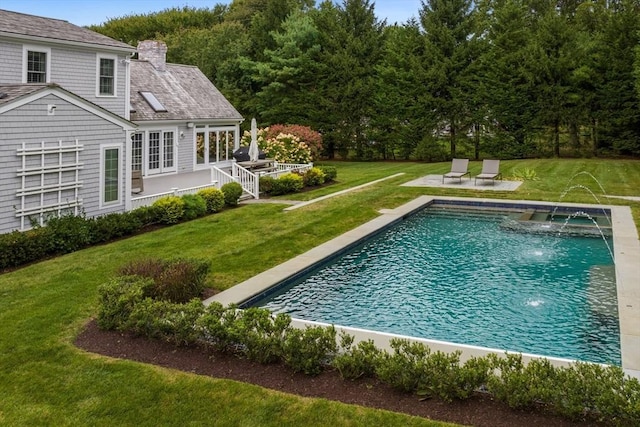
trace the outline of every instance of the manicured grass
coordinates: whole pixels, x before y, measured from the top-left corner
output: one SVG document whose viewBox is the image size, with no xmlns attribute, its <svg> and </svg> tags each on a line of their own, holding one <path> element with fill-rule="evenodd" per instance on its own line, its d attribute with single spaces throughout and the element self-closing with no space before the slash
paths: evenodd
<svg viewBox="0 0 640 427">
<path fill-rule="evenodd" d="M 402 183 L 421 176 L 447 172 L 451 163 L 426 164 L 412 163 L 336 163 L 339 181 L 336 185 L 295 196 L 308 199 L 401 172 L 402 176 L 290 212 L 282 212 L 283 204 L 258 204 L 243 206 L 201 219 L 38 263 L 0 276 L 0 425 L 24 426 L 41 425 L 243 425 L 287 426 L 342 425 L 437 426 L 442 424 L 412 417 L 315 399 L 305 399 L 231 381 L 213 379 L 127 361 L 110 359 L 85 353 L 72 346 L 72 340 L 87 320 L 95 314 L 98 286 L 112 276 L 117 268 L 129 260 L 145 256 L 177 256 L 207 258 L 212 262 L 211 286 L 224 289 L 332 238 L 376 216 L 379 209 L 395 207 L 421 194 L 435 194 L 557 201 L 574 175 L 584 170 L 596 176 L 608 194 L 640 196 L 640 161 L 566 160 L 502 161 L 502 171 L 507 179 L 516 169 L 533 168 L 541 180 L 525 182 L 515 193 L 399 187 Z M 633 205 L 636 224 L 640 225 L 640 203 L 605 198 L 597 185 L 592 182 L 589 186 L 603 203 Z M 565 201 L 594 203 L 593 196 L 579 187 L 564 196 Z M 572 183 L 587 186 L 590 176 L 578 175 Z M 472 175 L 480 171 L 480 162 L 471 162 Z"/>
</svg>

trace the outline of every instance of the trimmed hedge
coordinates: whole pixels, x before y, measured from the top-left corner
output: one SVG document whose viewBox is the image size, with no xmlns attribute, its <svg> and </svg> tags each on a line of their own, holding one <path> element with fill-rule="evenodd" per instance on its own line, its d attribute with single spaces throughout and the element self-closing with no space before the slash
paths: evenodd
<svg viewBox="0 0 640 427">
<path fill-rule="evenodd" d="M 35 225 L 33 229 L 21 232 L 17 231 L 0 235 L 0 271 L 17 267 L 44 259 L 49 256 L 56 256 L 131 235 L 150 225 L 157 224 L 171 225 L 183 220 L 198 218 L 210 213 L 219 212 L 224 206 L 224 197 L 221 190 L 213 188 L 200 191 L 197 195 L 169 196 L 158 200 L 151 206 L 141 207 L 128 212 L 108 214 L 87 219 L 84 215 L 75 216 L 70 214 L 48 218 L 44 226 Z"/>
<path fill-rule="evenodd" d="M 550 411 L 573 420 L 594 420 L 617 426 L 640 425 L 640 383 L 637 379 L 626 376 L 620 367 L 577 362 L 568 367 L 555 367 L 546 359 L 534 360 L 525 365 L 519 353 L 472 358 L 461 364 L 459 352 L 450 353 L 434 352 L 424 344 L 398 339 L 391 339 L 392 353 L 376 348 L 371 340 L 354 344 L 354 338 L 345 333 L 341 335 L 340 345 L 336 345 L 336 332 L 334 327 L 310 327 L 299 329 L 290 327 L 290 317 L 282 314 L 274 316 L 265 309 L 255 308 L 243 310 L 214 303 L 205 308 L 196 299 L 182 305 L 144 297 L 149 282 L 141 278 L 136 282 L 126 275 L 101 287 L 98 323 L 102 328 L 128 330 L 150 337 L 166 339 L 178 345 L 197 343 L 263 363 L 283 362 L 294 371 L 316 376 L 331 365 L 346 379 L 369 376 L 400 390 L 420 396 L 434 397 L 447 401 L 467 399 L 478 393 L 490 393 L 494 398 L 513 408 Z"/>
</svg>

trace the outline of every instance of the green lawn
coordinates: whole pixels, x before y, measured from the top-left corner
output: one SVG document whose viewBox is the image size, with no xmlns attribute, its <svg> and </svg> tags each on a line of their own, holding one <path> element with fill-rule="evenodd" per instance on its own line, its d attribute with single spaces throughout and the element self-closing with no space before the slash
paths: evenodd
<svg viewBox="0 0 640 427">
<path fill-rule="evenodd" d="M 175 425 L 292 426 L 341 425 L 437 426 L 442 424 L 408 416 L 315 399 L 299 398 L 232 381 L 218 380 L 127 361 L 111 359 L 79 351 L 70 343 L 96 309 L 97 289 L 123 263 L 142 255 L 204 257 L 212 261 L 211 287 L 225 289 L 373 218 L 381 208 L 393 208 L 421 194 L 429 194 L 557 201 L 575 173 L 586 171 L 594 175 L 609 195 L 640 195 L 640 161 L 589 160 L 545 160 L 503 161 L 501 169 L 506 178 L 525 168 L 534 169 L 540 180 L 526 182 L 514 193 L 399 187 L 402 183 L 421 176 L 447 172 L 451 163 L 424 164 L 414 163 L 334 163 L 338 168 L 338 184 L 311 192 L 285 197 L 305 200 L 401 172 L 406 174 L 372 186 L 289 212 L 282 212 L 283 205 L 273 204 L 246 205 L 201 219 L 35 264 L 0 276 L 0 425 L 23 426 L 46 425 L 134 425 L 138 426 Z M 632 205 L 636 224 L 640 226 L 640 203 L 606 198 L 588 175 L 578 175 L 571 183 L 588 186 L 603 203 Z M 594 196 L 579 187 L 564 196 L 563 201 L 594 203 Z M 472 176 L 480 171 L 480 162 L 471 162 Z"/>
</svg>

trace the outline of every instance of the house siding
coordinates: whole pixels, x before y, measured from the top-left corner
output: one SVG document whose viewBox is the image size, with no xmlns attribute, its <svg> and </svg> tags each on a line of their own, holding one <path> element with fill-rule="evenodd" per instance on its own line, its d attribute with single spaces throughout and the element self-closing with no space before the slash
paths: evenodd
<svg viewBox="0 0 640 427">
<path fill-rule="evenodd" d="M 77 139 L 82 146 L 79 156 L 83 165 L 79 172 L 78 177 L 82 184 L 78 194 L 82 201 L 82 210 L 89 216 L 124 211 L 124 204 L 100 208 L 100 150 L 102 144 L 121 144 L 124 154 L 126 133 L 120 126 L 110 122 L 76 105 L 70 103 L 51 94 L 0 115 L 0 156 L 3 160 L 3 166 L 0 170 L 0 233 L 6 233 L 21 228 L 20 218 L 16 217 L 16 208 L 20 208 L 21 198 L 15 194 L 21 187 L 22 180 L 17 171 L 22 167 L 22 157 L 17 154 L 23 143 L 31 147 L 41 143 L 54 144 L 61 140 L 66 144 L 71 144 Z M 46 174 L 45 183 L 54 183 L 58 181 L 56 174 Z M 47 115 L 47 107 L 50 103 L 57 106 L 54 115 Z M 120 176 L 120 194 L 124 196 L 125 187 L 124 176 Z M 44 197 L 45 201 L 55 201 L 57 194 L 46 193 Z M 32 167 L 42 160 L 36 156 L 27 160 Z M 26 180 L 35 185 L 41 179 L 39 175 Z M 59 161 L 53 156 L 49 156 L 44 158 L 46 163 Z M 72 162 L 68 154 L 64 154 L 65 161 Z M 124 155 L 122 156 L 122 171 L 124 171 Z"/>
<path fill-rule="evenodd" d="M 50 82 L 55 83 L 68 90 L 92 102 L 125 118 L 127 102 L 129 102 L 126 96 L 126 64 L 122 63 L 126 56 L 107 51 L 86 50 L 70 48 L 62 48 L 55 45 L 30 43 L 15 43 L 0 40 L 0 80 L 0 84 L 22 84 L 23 50 L 24 45 L 51 48 L 50 67 L 51 71 Z M 97 73 L 97 57 L 100 53 L 116 56 L 116 97 L 96 97 Z"/>
<path fill-rule="evenodd" d="M 20 44 L 4 42 L 0 40 L 0 58 L 3 58 L 0 62 L 0 83 L 10 83 L 8 84 L 20 83 L 22 78 L 22 70 L 21 66 L 22 62 L 22 45 Z"/>
<path fill-rule="evenodd" d="M 180 143 L 178 151 L 178 172 L 191 172 L 194 170 L 195 144 L 195 128 L 190 128 L 186 127 L 178 129 L 184 133 L 184 138 L 180 138 Z"/>
</svg>

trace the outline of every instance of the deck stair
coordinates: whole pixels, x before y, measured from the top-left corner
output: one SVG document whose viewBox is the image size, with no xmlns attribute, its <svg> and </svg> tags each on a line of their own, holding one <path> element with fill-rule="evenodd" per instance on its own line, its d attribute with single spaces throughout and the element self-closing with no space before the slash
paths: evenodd
<svg viewBox="0 0 640 427">
<path fill-rule="evenodd" d="M 234 162 L 228 172 L 213 166 L 213 173 L 220 186 L 230 182 L 236 182 L 240 183 L 244 192 L 240 199 L 245 199 L 250 198 L 259 199 L 259 180 L 261 176 L 271 176 L 276 178 L 281 174 L 293 171 L 304 171 L 313 167 L 313 163 L 303 164 L 288 164 L 276 162 L 274 159 L 261 159 L 255 162 L 246 161 L 240 162 Z"/>
</svg>

